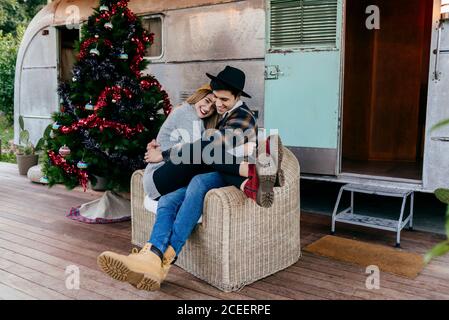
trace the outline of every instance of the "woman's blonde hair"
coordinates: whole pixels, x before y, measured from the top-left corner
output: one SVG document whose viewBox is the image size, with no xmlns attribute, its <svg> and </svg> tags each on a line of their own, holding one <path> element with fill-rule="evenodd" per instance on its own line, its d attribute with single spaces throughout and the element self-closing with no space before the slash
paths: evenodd
<svg viewBox="0 0 449 320">
<path fill-rule="evenodd" d="M 186 99 L 186 102 L 191 105 L 194 105 L 203 99 L 208 95 L 212 93 L 213 93 L 211 86 L 209 84 L 205 84 L 196 90 L 191 96 Z M 203 120 L 205 129 L 215 129 L 218 122 L 218 115 L 216 111 L 214 114 Z"/>
</svg>

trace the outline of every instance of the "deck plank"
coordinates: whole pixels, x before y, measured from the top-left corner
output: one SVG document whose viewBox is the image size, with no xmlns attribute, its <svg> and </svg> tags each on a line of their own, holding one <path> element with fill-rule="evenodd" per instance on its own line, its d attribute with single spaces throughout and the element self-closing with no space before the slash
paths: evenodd
<svg viewBox="0 0 449 320">
<path fill-rule="evenodd" d="M 45 186 L 29 182 L 26 177 L 18 175 L 16 165 L 0 163 L 0 260 L 0 299 L 195 299 L 199 300 L 220 299 L 263 299 L 267 300 L 298 299 L 449 299 L 449 255 L 436 259 L 414 280 L 381 272 L 381 290 L 368 290 L 365 286 L 366 275 L 363 267 L 338 261 L 304 252 L 300 260 L 289 268 L 247 286 L 236 292 L 226 294 L 174 265 L 160 291 L 150 292 L 137 290 L 128 284 L 112 280 L 101 272 L 96 264 L 96 258 L 103 250 L 111 250 L 125 254 L 132 250 L 130 222 L 105 225 L 90 225 L 67 219 L 64 214 L 73 206 L 77 206 L 99 197 L 101 193 L 89 190 L 85 193 L 80 187 L 70 192 L 60 185 L 50 189 Z M 330 217 L 302 211 L 301 220 L 301 239 L 303 247 L 328 234 L 330 229 Z M 337 235 L 377 244 L 388 245 L 394 244 L 394 234 L 365 228 L 338 224 Z M 443 238 L 437 234 L 405 231 L 402 235 L 402 250 L 423 254 Z M 79 267 L 81 278 L 79 290 L 68 290 L 65 285 L 65 270 L 70 264 Z"/>
<path fill-rule="evenodd" d="M 33 273 L 28 270 L 24 274 L 25 278 L 13 273 L 14 268 L 14 264 L 10 263 L 6 260 L 2 259 L 0 262 L 0 283 L 7 286 L 20 291 L 35 298 L 41 299 L 54 300 L 67 300 L 70 298 L 68 296 L 51 289 L 41 283 L 34 281 L 38 278 L 36 273 Z"/>
<path fill-rule="evenodd" d="M 18 290 L 0 283 L 0 300 L 37 300 L 37 299 Z"/>
</svg>

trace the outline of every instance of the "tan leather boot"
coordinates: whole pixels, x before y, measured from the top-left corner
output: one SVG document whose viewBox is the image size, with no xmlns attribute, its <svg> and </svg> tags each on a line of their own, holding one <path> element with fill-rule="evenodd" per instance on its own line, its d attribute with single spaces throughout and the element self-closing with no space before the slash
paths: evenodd
<svg viewBox="0 0 449 320">
<path fill-rule="evenodd" d="M 134 286 L 140 289 L 151 291 L 158 290 L 163 279 L 164 275 L 161 258 L 151 250 L 151 244 L 148 243 L 139 251 L 135 248 L 131 254 L 127 256 L 108 251 L 102 253 L 97 259 L 97 263 L 102 270 L 113 278 L 120 281 L 127 281 Z"/>
<path fill-rule="evenodd" d="M 176 259 L 176 255 L 175 251 L 172 246 L 168 246 L 166 250 L 163 255 L 162 264 L 162 269 L 158 290 L 160 285 L 165 279 L 168 273 L 172 263 Z M 139 280 L 135 286 L 139 289 L 145 290 L 152 291 L 156 290 L 154 286 L 154 277 L 151 277 L 151 274 L 144 274 L 143 277 L 138 278 Z"/>
<path fill-rule="evenodd" d="M 176 253 L 172 246 L 169 245 L 165 252 L 164 252 L 162 264 L 163 272 L 164 272 L 162 281 L 164 281 L 167 275 L 172 264 L 176 257 Z"/>
</svg>

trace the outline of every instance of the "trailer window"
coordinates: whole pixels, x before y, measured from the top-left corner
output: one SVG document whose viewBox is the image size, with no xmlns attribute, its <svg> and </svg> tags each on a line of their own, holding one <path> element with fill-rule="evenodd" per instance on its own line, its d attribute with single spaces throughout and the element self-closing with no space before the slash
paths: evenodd
<svg viewBox="0 0 449 320">
<path fill-rule="evenodd" d="M 269 22 L 269 37 L 270 49 L 299 48 L 332 47 L 336 46 L 337 34 L 337 8 L 338 0 L 271 0 L 269 9 L 270 15 Z"/>
<path fill-rule="evenodd" d="M 159 16 L 150 16 L 142 18 L 143 27 L 150 33 L 154 33 L 154 42 L 147 50 L 145 56 L 150 59 L 157 59 L 162 57 L 163 53 L 163 43 L 162 20 L 162 16 L 158 15 Z"/>
</svg>

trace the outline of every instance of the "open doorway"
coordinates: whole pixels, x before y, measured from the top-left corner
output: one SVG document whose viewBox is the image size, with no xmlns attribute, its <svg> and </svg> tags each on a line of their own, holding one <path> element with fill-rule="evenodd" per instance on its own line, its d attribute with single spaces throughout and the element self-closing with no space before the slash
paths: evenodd
<svg viewBox="0 0 449 320">
<path fill-rule="evenodd" d="M 65 26 L 58 28 L 59 38 L 59 81 L 68 81 L 73 78 L 72 71 L 73 67 L 76 61 L 75 47 L 75 43 L 79 40 L 79 29 L 70 29 Z"/>
<path fill-rule="evenodd" d="M 433 0 L 346 0 L 345 67 L 343 109 L 342 163 L 341 172 L 374 176 L 391 177 L 422 181 L 422 172 L 424 149 L 425 118 L 426 114 L 432 21 Z M 371 5 L 377 5 L 380 10 L 380 30 L 369 30 L 366 26 L 366 8 Z"/>
</svg>

